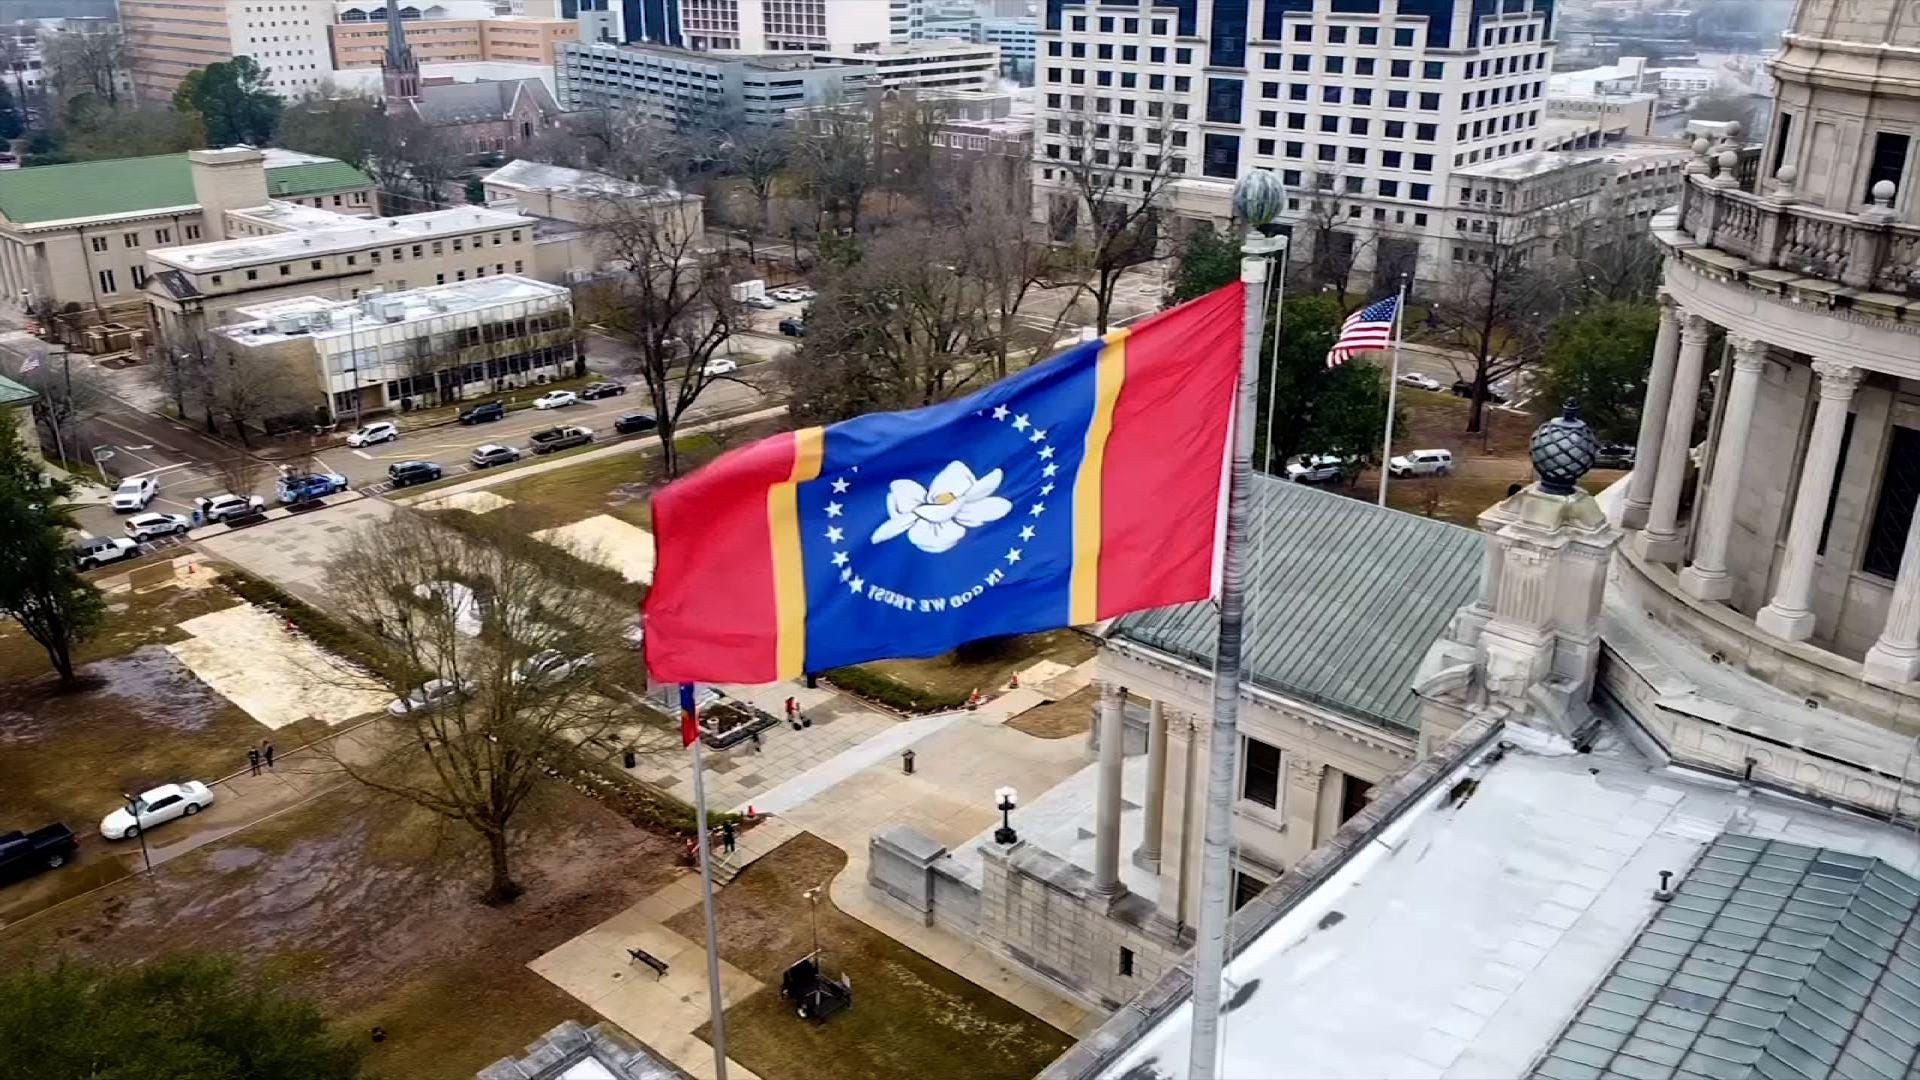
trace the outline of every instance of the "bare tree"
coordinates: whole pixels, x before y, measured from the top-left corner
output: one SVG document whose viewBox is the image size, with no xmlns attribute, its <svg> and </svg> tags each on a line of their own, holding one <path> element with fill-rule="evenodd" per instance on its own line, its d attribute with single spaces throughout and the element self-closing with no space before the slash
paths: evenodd
<svg viewBox="0 0 1920 1080">
<path fill-rule="evenodd" d="M 74 366 L 70 352 L 64 349 L 58 352 L 41 351 L 40 363 L 34 370 L 20 375 L 19 380 L 35 391 L 38 397 L 33 406 L 34 416 L 65 462 L 84 461 L 80 424 L 99 413 L 112 399 L 88 368 Z"/>
<path fill-rule="evenodd" d="M 749 247 L 748 258 L 753 259 L 753 242 L 767 231 L 771 223 L 770 210 L 776 184 L 789 168 L 794 156 L 794 144 L 791 132 L 783 126 L 744 125 L 721 147 L 728 168 L 740 177 L 750 192 L 756 210 L 748 228 Z"/>
<path fill-rule="evenodd" d="M 413 803 L 475 832 L 487 848 L 490 875 L 485 902 L 507 904 L 524 892 L 512 874 L 513 827 L 542 779 L 562 766 L 595 764 L 620 745 L 652 753 L 675 744 L 668 725 L 636 726 L 634 705 L 623 685 L 645 685 L 635 654 L 620 645 L 629 613 L 567 574 L 566 553 L 513 531 L 479 523 L 477 538 L 434 523 L 422 514 L 402 513 L 365 526 L 351 537 L 329 569 L 329 591 L 336 607 L 379 636 L 392 655 L 380 670 L 356 670 L 339 678 L 411 702 L 392 721 L 403 734 L 374 756 L 335 754 L 335 760 L 350 779 Z M 443 680 L 459 690 L 432 703 L 415 696 L 427 679 Z"/>
<path fill-rule="evenodd" d="M 120 82 L 125 66 L 125 43 L 118 25 L 106 24 L 100 26 L 66 30 L 46 36 L 43 41 L 44 62 L 62 99 L 82 94 L 90 94 L 111 108 L 120 104 Z"/>
<path fill-rule="evenodd" d="M 280 418 L 311 404 L 318 387 L 304 387 L 290 367 L 218 352 L 205 364 L 199 382 L 191 389 L 205 415 L 210 433 L 215 430 L 214 418 L 224 417 L 243 446 L 252 446 L 252 432 L 265 429 L 268 420 Z"/>
<path fill-rule="evenodd" d="M 1482 433 L 1489 386 L 1538 362 L 1544 348 L 1547 329 L 1565 301 L 1564 275 L 1554 271 L 1551 244 L 1543 237 L 1540 218 L 1495 220 L 1485 233 L 1454 240 L 1452 272 L 1434 296 L 1433 318 L 1439 325 L 1443 341 L 1454 350 L 1456 374 L 1471 385 L 1467 433 Z"/>
<path fill-rule="evenodd" d="M 1372 229 L 1354 230 L 1346 227 L 1351 219 L 1348 211 L 1350 187 L 1346 179 L 1336 171 L 1316 171 L 1310 188 L 1302 194 L 1302 216 L 1293 233 L 1303 241 L 1305 259 L 1300 265 L 1301 287 L 1331 291 L 1342 297 L 1342 308 L 1355 269 L 1378 243 L 1378 232 Z"/>
<path fill-rule="evenodd" d="M 863 117 L 837 112 L 817 114 L 797 136 L 792 168 L 801 188 L 811 202 L 814 213 L 813 231 L 817 246 L 822 238 L 843 229 L 850 235 L 858 233 L 865 199 L 877 180 L 868 123 Z"/>
<path fill-rule="evenodd" d="M 243 496 L 252 495 L 268 471 L 267 463 L 250 454 L 235 452 L 222 457 L 211 463 L 214 474 L 225 486 L 226 492 Z"/>
<path fill-rule="evenodd" d="M 393 114 L 379 112 L 373 118 L 370 126 L 371 140 L 369 169 L 381 188 L 383 214 L 408 213 L 437 208 L 443 205 L 442 190 L 452 177 L 458 165 L 458 156 L 440 131 L 422 121 L 410 111 Z"/>
<path fill-rule="evenodd" d="M 708 363 L 743 321 L 740 305 L 731 298 L 725 264 L 704 253 L 704 239 L 678 193 L 664 191 L 655 196 L 608 195 L 598 199 L 592 211 L 594 240 L 603 258 L 620 270 L 585 287 L 579 292 L 587 320 L 603 326 L 627 348 L 626 366 L 645 382 L 658 425 L 663 465 L 668 476 L 678 475 L 675 434 L 684 415 L 719 376 L 709 373 Z"/>
<path fill-rule="evenodd" d="M 1007 376 L 1029 300 L 1059 274 L 1061 258 L 1032 221 L 1032 193 L 1027 159 L 987 157 L 966 165 L 955 164 L 945 172 L 951 179 L 940 188 L 938 223 L 951 222 L 952 245 L 958 270 L 973 280 L 980 310 L 974 336 L 992 357 L 993 378 Z M 1039 348 L 1051 348 L 1072 312 L 1072 303 L 1062 304 L 1048 327 L 1040 331 Z"/>
<path fill-rule="evenodd" d="M 383 123 L 383 106 L 377 97 L 366 93 L 344 93 L 332 89 L 325 91 L 312 91 L 288 102 L 281 115 L 277 131 L 277 142 L 287 148 L 334 158 L 363 169 L 368 168 L 375 154 L 378 130 Z"/>
<path fill-rule="evenodd" d="M 1568 222 L 1558 236 L 1557 252 L 1569 262 L 1570 284 L 1587 298 L 1600 302 L 1639 300 L 1650 298 L 1661 280 L 1663 256 L 1644 219 L 1607 213 L 1584 220 Z"/>
<path fill-rule="evenodd" d="M 1176 132 L 1169 117 L 1173 109 L 1186 107 L 1148 101 L 1148 116 L 1140 117 L 1110 112 L 1110 100 L 1096 96 L 1091 108 L 1065 120 L 1066 155 L 1056 172 L 1066 183 L 1067 191 L 1050 210 L 1057 238 L 1074 241 L 1074 253 L 1094 302 L 1096 330 L 1104 335 L 1108 328 L 1115 289 L 1125 272 L 1151 261 L 1158 255 L 1166 183 L 1183 171 L 1190 148 L 1175 145 L 1176 138 L 1184 138 L 1184 128 Z"/>
</svg>

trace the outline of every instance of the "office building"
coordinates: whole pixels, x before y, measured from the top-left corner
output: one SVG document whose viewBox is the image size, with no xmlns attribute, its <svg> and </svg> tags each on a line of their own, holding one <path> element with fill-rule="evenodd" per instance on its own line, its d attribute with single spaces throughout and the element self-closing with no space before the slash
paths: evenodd
<svg viewBox="0 0 1920 1080">
<path fill-rule="evenodd" d="M 1554 25 L 1551 0 L 1522 0 L 1497 6 L 1465 0 L 1384 0 L 1380 3 L 1198 1 L 1171 10 L 1134 12 L 1061 0 L 1049 0 L 1036 63 L 1040 129 L 1036 134 L 1036 214 L 1077 214 L 1064 171 L 1078 153 L 1114 164 L 1123 194 L 1156 177 L 1208 205 L 1220 206 L 1235 179 L 1258 167 L 1278 172 L 1289 188 L 1308 193 L 1289 200 L 1285 222 L 1296 225 L 1313 215 L 1318 192 L 1337 197 L 1343 218 L 1380 241 L 1362 246 L 1355 288 L 1376 288 L 1370 276 L 1393 277 L 1410 265 L 1421 279 L 1434 281 L 1451 255 L 1444 213 L 1452 170 L 1520 156 L 1541 148 Z"/>
<path fill-rule="evenodd" d="M 692 123 L 736 116 L 751 124 L 781 123 L 789 110 L 857 97 L 869 86 L 984 90 L 997 79 L 997 52 L 990 46 L 931 43 L 905 47 L 888 46 L 871 53 L 770 53 L 750 56 L 676 49 L 660 46 L 571 43 L 562 47 L 556 70 L 561 105 L 568 109 L 621 107 L 667 123 Z"/>
<path fill-rule="evenodd" d="M 372 214 L 374 182 L 361 171 L 336 160 L 282 150 L 235 147 L 169 155 L 36 167 L 0 172 L 0 277 L 8 302 L 23 310 L 78 304 L 93 319 L 139 320 L 144 312 L 148 250 L 223 238 L 226 211 L 277 200 L 347 214 Z"/>
<path fill-rule="evenodd" d="M 407 18 L 408 7 L 400 8 L 407 43 L 421 64 L 488 61 L 552 65 L 558 43 L 579 39 L 580 24 L 572 19 L 493 15 L 490 4 L 474 3 L 480 12 L 468 11 L 459 5 L 433 5 L 417 18 Z M 337 21 L 330 29 L 333 65 L 340 69 L 380 66 L 385 56 L 389 33 L 382 9 L 357 4 L 341 4 Z"/>
<path fill-rule="evenodd" d="M 359 417 L 412 405 L 429 406 L 578 374 L 581 364 L 569 289 L 512 274 L 395 292 L 373 291 L 347 301 L 316 294 L 261 304 L 237 311 L 242 319 L 212 331 L 217 348 L 233 362 L 277 369 L 314 406 L 326 406 L 337 416 Z"/>
<path fill-rule="evenodd" d="M 187 73 L 241 55 L 250 56 L 265 70 L 269 89 L 287 98 L 324 87 L 333 68 L 329 32 L 335 16 L 336 0 L 265 0 L 244 3 L 225 0 L 120 0 L 120 22 L 125 41 L 126 60 L 136 94 L 143 101 L 165 105 Z"/>
</svg>

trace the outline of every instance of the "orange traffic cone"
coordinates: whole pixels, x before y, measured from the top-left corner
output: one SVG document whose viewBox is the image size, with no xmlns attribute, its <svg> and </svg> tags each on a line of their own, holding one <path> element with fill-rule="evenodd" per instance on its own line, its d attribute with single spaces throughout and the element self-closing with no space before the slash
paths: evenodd
<svg viewBox="0 0 1920 1080">
<path fill-rule="evenodd" d="M 981 696 L 977 687 L 972 690 L 967 701 L 966 706 L 969 711 L 976 709 L 982 700 Z"/>
<path fill-rule="evenodd" d="M 1020 684 L 1019 681 L 1018 674 L 1016 673 L 1010 677 L 1009 689 L 1018 689 Z"/>
</svg>

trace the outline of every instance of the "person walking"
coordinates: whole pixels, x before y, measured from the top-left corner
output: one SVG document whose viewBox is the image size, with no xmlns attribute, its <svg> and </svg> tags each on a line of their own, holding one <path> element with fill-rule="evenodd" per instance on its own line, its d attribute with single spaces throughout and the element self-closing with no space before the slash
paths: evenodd
<svg viewBox="0 0 1920 1080">
<path fill-rule="evenodd" d="M 262 754 L 265 766 L 270 770 L 274 768 L 274 758 L 275 750 L 270 741 L 262 739 Z"/>
<path fill-rule="evenodd" d="M 733 822 L 727 821 L 721 826 L 723 851 L 730 856 L 735 852 L 736 840 L 736 828 Z"/>
<path fill-rule="evenodd" d="M 250 746 L 248 752 L 249 766 L 251 775 L 256 776 L 260 775 L 261 769 L 261 756 L 259 746 Z"/>
<path fill-rule="evenodd" d="M 801 726 L 799 718 L 799 706 L 796 698 L 791 696 L 785 700 L 785 714 L 787 721 L 792 729 L 799 730 Z"/>
</svg>

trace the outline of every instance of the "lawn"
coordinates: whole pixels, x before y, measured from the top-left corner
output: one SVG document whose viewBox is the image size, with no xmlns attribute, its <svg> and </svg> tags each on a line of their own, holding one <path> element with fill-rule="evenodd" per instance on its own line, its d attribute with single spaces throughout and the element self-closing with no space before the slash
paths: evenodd
<svg viewBox="0 0 1920 1080">
<path fill-rule="evenodd" d="M 288 979 L 294 990 L 313 997 L 341 1031 L 360 1038 L 377 1025 L 389 1034 L 368 1059 L 369 1074 L 391 1080 L 469 1080 L 478 1069 L 523 1047 L 566 1018 L 591 1026 L 599 1019 L 591 1010 L 526 968 L 526 962 L 657 890 L 674 870 L 671 847 L 567 788 L 550 784 L 524 814 L 516 874 L 530 891 L 505 910 L 478 904 L 486 864 L 467 832 L 359 788 L 343 788 L 164 865 L 151 883 L 134 877 L 0 933 L 0 964 L 54 962 L 64 956 L 131 963 L 176 950 L 220 951 Z"/>
<path fill-rule="evenodd" d="M 1076 630 L 1066 629 L 1005 639 L 998 648 L 976 643 L 934 658 L 878 661 L 829 674 L 843 688 L 893 707 L 913 711 L 952 708 L 964 703 L 975 688 L 985 694 L 1006 686 L 1013 676 L 1044 658 L 1071 667 L 1092 658 L 1097 650 L 1091 639 Z"/>
<path fill-rule="evenodd" d="M 1100 699 L 1097 687 L 1088 686 L 1062 699 L 1033 708 L 1008 720 L 1007 725 L 1032 736 L 1048 739 L 1066 738 L 1088 734 L 1091 728 L 1093 713 Z"/>
<path fill-rule="evenodd" d="M 10 622 L 0 625 L 0 781 L 7 815 L 0 827 L 35 827 L 49 820 L 63 820 L 83 833 L 119 801 L 119 793 L 182 779 L 210 779 L 244 768 L 247 747 L 268 736 L 283 750 L 308 742 L 326 730 L 317 720 L 270 731 L 198 679 L 165 649 L 165 644 L 186 637 L 175 624 L 238 603 L 224 588 L 171 585 L 108 594 L 109 618 L 99 633 L 78 649 L 84 682 L 78 690 L 61 691 L 41 648 Z"/>
<path fill-rule="evenodd" d="M 819 1026 L 798 1018 L 778 989 L 782 971 L 814 948 L 805 890 L 828 883 L 846 864 L 844 852 L 808 832 L 798 836 L 751 865 L 716 895 L 722 957 L 768 985 L 727 1010 L 728 1056 L 768 1080 L 842 1080 L 849 1077 L 966 1077 L 970 1080 L 1008 1080 L 1033 1076 L 1073 1042 L 1070 1036 L 842 912 L 823 894 L 817 906 L 818 938 L 826 973 L 849 976 L 855 994 L 852 1007 Z M 701 912 L 695 907 L 669 920 L 668 927 L 697 941 L 704 935 Z"/>
</svg>

